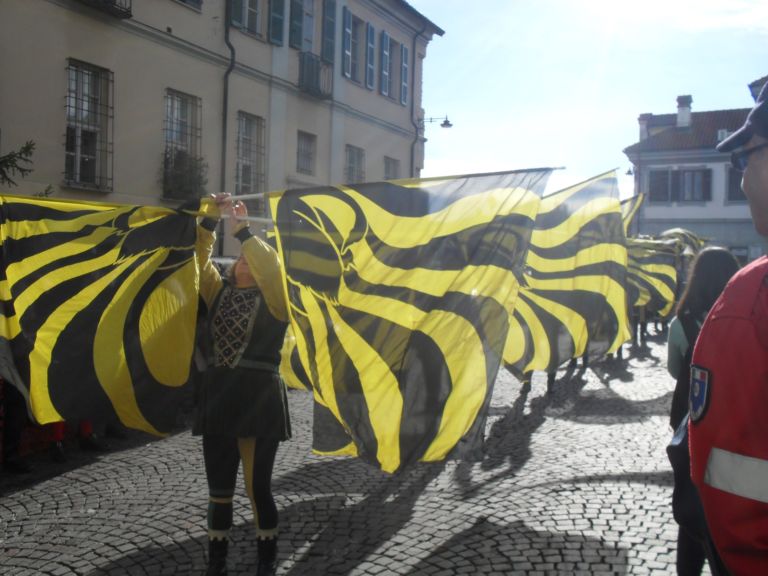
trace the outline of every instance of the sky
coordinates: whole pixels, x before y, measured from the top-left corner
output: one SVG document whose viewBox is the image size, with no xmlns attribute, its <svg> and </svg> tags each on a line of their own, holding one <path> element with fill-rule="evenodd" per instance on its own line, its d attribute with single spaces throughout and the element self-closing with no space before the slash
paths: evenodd
<svg viewBox="0 0 768 576">
<path fill-rule="evenodd" d="M 621 197 L 632 195 L 632 177 L 625 174 L 631 164 L 621 150 L 639 140 L 638 116 L 643 113 L 676 114 L 678 95 L 692 95 L 692 112 L 753 107 L 749 83 L 768 74 L 768 0 L 408 0 L 411 5 L 446 32 L 429 42 L 424 67 L 422 106 L 426 117 L 449 118 L 454 127 L 441 129 L 440 122 L 426 123 L 425 165 L 421 176 L 462 174 L 548 166 L 565 168 L 553 173 L 547 191 L 553 191 L 617 168 Z"/>
</svg>

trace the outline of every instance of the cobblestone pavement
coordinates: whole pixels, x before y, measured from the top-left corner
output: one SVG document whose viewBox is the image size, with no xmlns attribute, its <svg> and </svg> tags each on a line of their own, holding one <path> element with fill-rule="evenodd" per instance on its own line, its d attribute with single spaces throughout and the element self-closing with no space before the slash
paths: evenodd
<svg viewBox="0 0 768 576">
<path fill-rule="evenodd" d="M 476 461 L 421 465 L 390 477 L 356 460 L 321 458 L 310 454 L 311 401 L 305 392 L 290 393 L 295 437 L 278 452 L 274 488 L 281 514 L 280 575 L 417 576 L 543 574 L 673 574 L 676 528 L 670 511 L 671 475 L 664 448 L 669 438 L 667 415 L 673 383 L 665 370 L 665 351 L 661 336 L 652 336 L 647 346 L 632 348 L 630 361 L 604 361 L 584 369 L 560 371 L 554 392 L 546 394 L 545 374 L 537 374 L 528 390 L 502 369 L 497 381 L 488 423 L 485 454 Z M 0 575 L 159 575 L 204 573 L 206 545 L 205 512 L 207 497 L 199 440 L 185 431 L 160 441 L 136 436 L 97 458 L 75 454 L 74 462 L 58 468 L 40 456 L 33 476 L 0 479 Z M 255 540 L 245 493 L 237 495 L 229 574 L 255 574 Z"/>
</svg>

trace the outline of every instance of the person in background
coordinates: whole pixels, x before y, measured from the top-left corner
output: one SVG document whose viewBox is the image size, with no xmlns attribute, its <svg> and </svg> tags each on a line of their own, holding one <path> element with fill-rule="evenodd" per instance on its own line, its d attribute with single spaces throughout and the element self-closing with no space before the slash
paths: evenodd
<svg viewBox="0 0 768 576">
<path fill-rule="evenodd" d="M 22 433 L 28 422 L 26 401 L 20 392 L 12 385 L 0 378 L 0 390 L 2 394 L 3 420 L 2 452 L 3 472 L 10 474 L 27 474 L 33 470 L 27 460 L 20 452 Z"/>
<path fill-rule="evenodd" d="M 720 247 L 709 247 L 700 251 L 692 263 L 686 287 L 680 298 L 675 316 L 669 326 L 667 349 L 667 367 L 670 374 L 676 381 L 670 412 L 670 426 L 674 432 L 687 416 L 689 391 L 691 357 L 698 334 L 707 314 L 729 280 L 739 270 L 738 262 L 728 250 Z M 675 492 L 673 496 L 673 510 L 679 523 L 676 562 L 678 576 L 700 576 L 705 561 L 709 555 L 712 573 L 717 574 L 716 562 L 698 498 L 694 495 L 685 498 L 682 492 L 695 490 L 690 482 L 689 475 L 690 464 L 687 458 L 681 464 L 683 475 L 676 474 Z M 681 506 L 696 507 L 695 513 L 687 515 Z M 693 518 L 693 522 L 686 522 L 685 518 Z"/>
<path fill-rule="evenodd" d="M 712 308 L 702 327 L 693 352 L 690 387 L 690 444 L 691 476 L 701 498 L 707 524 L 718 553 L 732 576 L 768 574 L 768 258 L 763 256 L 743 268 L 734 276 Z M 748 202 L 755 228 L 760 235 L 768 238 L 768 83 L 761 91 L 743 126 L 718 145 L 718 151 L 730 152 L 733 168 L 742 172 L 742 187 Z"/>
<path fill-rule="evenodd" d="M 241 201 L 233 203 L 227 193 L 213 197 L 221 211 L 229 212 L 235 222 L 234 235 L 241 243 L 241 253 L 228 276 L 222 277 L 210 259 L 217 221 L 209 218 L 203 220 L 198 228 L 198 258 L 200 266 L 200 294 L 207 306 L 208 362 L 198 382 L 193 434 L 202 434 L 203 453 L 209 490 L 208 517 L 209 551 L 208 576 L 227 575 L 228 534 L 233 520 L 232 504 L 239 464 L 242 460 L 246 489 L 252 504 L 258 547 L 257 576 L 275 575 L 277 561 L 278 512 L 271 488 L 272 473 L 279 443 L 291 436 L 286 389 L 278 371 L 282 345 L 288 322 L 288 310 L 281 279 L 281 265 L 275 250 L 251 233 L 247 224 L 247 209 Z"/>
</svg>

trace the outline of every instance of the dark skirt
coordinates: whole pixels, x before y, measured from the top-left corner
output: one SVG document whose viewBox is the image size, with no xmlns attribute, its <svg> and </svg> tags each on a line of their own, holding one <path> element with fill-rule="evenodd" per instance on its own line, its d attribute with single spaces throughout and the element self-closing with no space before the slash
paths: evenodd
<svg viewBox="0 0 768 576">
<path fill-rule="evenodd" d="M 242 438 L 247 437 L 267 438 L 285 440 L 291 437 L 290 422 L 285 384 L 277 373 L 251 369 L 219 367 L 213 367 L 200 374 L 197 382 L 195 416 L 192 430 L 194 435 L 211 434 Z"/>
</svg>

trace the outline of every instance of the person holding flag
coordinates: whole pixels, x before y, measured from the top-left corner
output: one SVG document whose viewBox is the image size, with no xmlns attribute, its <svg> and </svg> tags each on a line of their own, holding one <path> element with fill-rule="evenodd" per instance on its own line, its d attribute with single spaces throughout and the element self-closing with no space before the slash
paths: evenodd
<svg viewBox="0 0 768 576">
<path fill-rule="evenodd" d="M 277 254 L 270 246 L 250 232 L 247 219 L 247 209 L 241 200 L 233 202 L 229 194 L 219 194 L 213 198 L 221 211 L 232 217 L 234 236 L 241 241 L 241 255 L 224 278 L 210 260 L 217 219 L 204 218 L 199 226 L 197 251 L 200 270 L 200 294 L 208 309 L 206 342 L 207 366 L 201 374 L 197 391 L 193 434 L 201 434 L 206 473 L 209 487 L 208 523 L 209 549 L 208 576 L 227 575 L 228 534 L 233 522 L 233 498 L 239 464 L 242 460 L 246 489 L 252 505 L 257 534 L 258 556 L 257 576 L 275 575 L 277 555 L 278 511 L 271 490 L 271 478 L 279 442 L 290 438 L 291 432 L 285 385 L 279 375 L 280 353 L 288 321 L 287 305 L 281 282 L 281 265 Z"/>
</svg>

